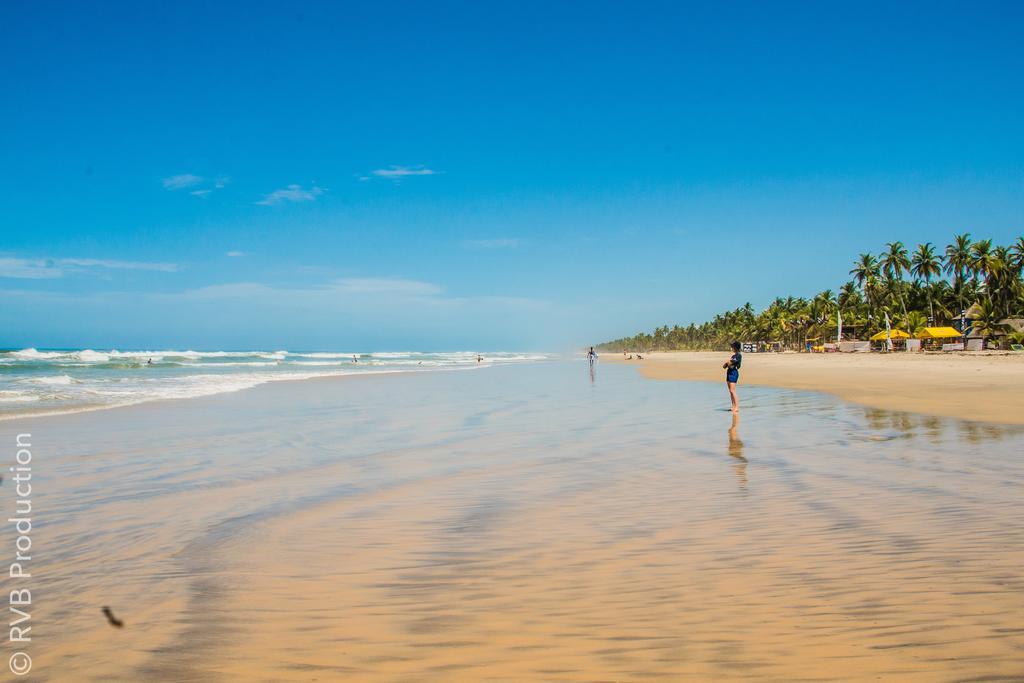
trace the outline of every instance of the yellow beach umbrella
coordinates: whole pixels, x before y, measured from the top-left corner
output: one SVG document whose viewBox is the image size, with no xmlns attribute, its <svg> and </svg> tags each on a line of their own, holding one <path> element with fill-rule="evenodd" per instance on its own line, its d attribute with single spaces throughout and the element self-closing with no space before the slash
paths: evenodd
<svg viewBox="0 0 1024 683">
<path fill-rule="evenodd" d="M 904 331 L 897 329 L 892 329 L 888 335 L 890 339 L 905 339 L 910 338 L 911 335 Z M 887 337 L 887 333 L 883 330 L 870 337 L 870 341 L 884 341 Z"/>
</svg>

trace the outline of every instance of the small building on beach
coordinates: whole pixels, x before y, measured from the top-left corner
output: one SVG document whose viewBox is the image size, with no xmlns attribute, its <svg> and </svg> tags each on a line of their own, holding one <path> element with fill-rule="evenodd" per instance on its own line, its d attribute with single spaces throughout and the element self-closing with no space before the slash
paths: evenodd
<svg viewBox="0 0 1024 683">
<path fill-rule="evenodd" d="M 918 332 L 917 337 L 922 340 L 922 345 L 925 350 L 964 350 L 964 342 L 962 333 L 958 330 L 949 326 L 940 326 L 938 327 L 925 327 Z"/>
<path fill-rule="evenodd" d="M 887 338 L 891 340 L 893 345 L 893 349 L 899 349 L 901 350 L 905 348 L 906 340 L 910 338 L 910 334 L 902 330 L 894 328 L 887 332 L 883 330 L 873 335 L 868 339 L 872 342 L 877 343 L 884 349 Z"/>
<path fill-rule="evenodd" d="M 1009 335 L 1015 333 L 1024 333 L 1024 318 L 1006 318 L 999 321 L 1005 328 L 987 337 L 1000 343 Z M 969 350 L 980 350 L 983 346 L 984 338 L 971 327 L 966 336 Z"/>
</svg>

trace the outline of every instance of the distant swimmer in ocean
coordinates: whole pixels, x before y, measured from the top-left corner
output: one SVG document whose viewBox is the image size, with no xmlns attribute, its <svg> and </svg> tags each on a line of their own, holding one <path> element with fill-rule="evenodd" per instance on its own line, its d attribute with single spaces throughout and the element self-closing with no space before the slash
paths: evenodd
<svg viewBox="0 0 1024 683">
<path fill-rule="evenodd" d="M 152 358 L 149 358 L 147 361 L 147 365 L 152 365 L 153 363 Z"/>
<path fill-rule="evenodd" d="M 477 357 L 477 361 L 478 363 L 482 362 L 483 359 L 481 355 L 478 355 Z"/>
<path fill-rule="evenodd" d="M 354 363 L 358 363 L 358 360 L 355 354 L 354 356 L 353 354 L 352 358 L 352 362 Z"/>
<path fill-rule="evenodd" d="M 739 377 L 739 372 L 742 362 L 741 344 L 737 341 L 731 343 L 731 347 L 734 352 L 729 361 L 723 364 L 723 368 L 726 369 L 726 380 L 731 402 L 731 411 L 736 414 L 739 410 L 738 397 L 737 398 L 736 387 Z"/>
</svg>

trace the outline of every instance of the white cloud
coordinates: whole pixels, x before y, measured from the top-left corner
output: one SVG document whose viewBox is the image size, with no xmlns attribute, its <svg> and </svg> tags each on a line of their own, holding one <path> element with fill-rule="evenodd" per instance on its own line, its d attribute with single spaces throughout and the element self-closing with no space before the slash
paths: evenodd
<svg viewBox="0 0 1024 683">
<path fill-rule="evenodd" d="M 413 176 L 428 176 L 440 174 L 439 172 L 425 167 L 415 167 L 391 166 L 384 169 L 377 169 L 370 172 L 373 176 L 395 180 L 400 180 L 403 178 Z"/>
<path fill-rule="evenodd" d="M 340 292 L 366 294 L 393 294 L 417 296 L 427 296 L 439 294 L 442 290 L 439 286 L 427 282 L 398 278 L 348 278 L 334 281 L 327 287 Z"/>
<path fill-rule="evenodd" d="M 313 201 L 325 191 L 315 185 L 308 190 L 303 188 L 297 184 L 290 184 L 285 188 L 276 190 L 264 196 L 264 198 L 255 203 L 259 205 L 276 205 L 286 202 L 302 202 Z"/>
<path fill-rule="evenodd" d="M 290 305 L 302 302 L 310 303 L 317 302 L 328 307 L 337 305 L 367 303 L 396 303 L 405 302 L 432 303 L 445 300 L 440 296 L 444 290 L 439 286 L 429 282 L 393 277 L 370 277 L 337 279 L 316 284 L 300 286 L 272 285 L 254 282 L 239 282 L 203 286 L 167 296 L 201 300 L 243 300 Z"/>
<path fill-rule="evenodd" d="M 189 195 L 200 197 L 206 197 L 216 190 L 222 189 L 232 180 L 226 176 L 219 176 L 211 181 L 204 177 L 193 174 L 181 174 L 162 179 L 162 183 L 164 188 L 170 191 L 175 191 L 190 188 L 198 188 L 189 191 Z"/>
<path fill-rule="evenodd" d="M 498 238 L 494 239 L 466 240 L 462 242 L 462 247 L 473 249 L 498 249 L 515 248 L 519 246 L 520 242 L 518 239 L 510 238 Z"/>
<path fill-rule="evenodd" d="M 272 301 L 276 295 L 284 292 L 284 290 L 258 283 L 242 282 L 203 286 L 183 291 L 179 293 L 160 294 L 159 296 L 171 299 L 180 298 L 206 300 L 245 300 L 267 302 Z"/>
<path fill-rule="evenodd" d="M 117 260 L 70 258 L 27 259 L 11 257 L 0 257 L 0 277 L 23 279 L 48 279 L 59 278 L 71 273 L 86 273 L 94 269 L 146 270 L 150 271 L 173 272 L 178 271 L 178 265 L 171 263 L 119 261 Z"/>
<path fill-rule="evenodd" d="M 165 178 L 162 181 L 163 187 L 168 190 L 173 191 L 195 186 L 203 182 L 203 177 L 188 173 L 186 174 L 181 174 Z"/>
<path fill-rule="evenodd" d="M 233 251 L 235 250 L 226 252 L 226 256 L 231 257 L 240 257 L 245 255 L 244 252 L 240 251 Z"/>
<path fill-rule="evenodd" d="M 61 277 L 63 273 L 51 260 L 33 259 L 24 259 L 8 257 L 0 257 L 0 277 L 7 278 L 30 279 L 48 279 Z"/>
<path fill-rule="evenodd" d="M 85 259 L 65 258 L 63 259 L 57 259 L 56 263 L 67 266 L 90 268 L 96 267 L 112 269 L 143 270 L 167 272 L 174 272 L 178 270 L 178 265 L 172 263 L 150 262 L 142 262 L 94 259 Z"/>
</svg>

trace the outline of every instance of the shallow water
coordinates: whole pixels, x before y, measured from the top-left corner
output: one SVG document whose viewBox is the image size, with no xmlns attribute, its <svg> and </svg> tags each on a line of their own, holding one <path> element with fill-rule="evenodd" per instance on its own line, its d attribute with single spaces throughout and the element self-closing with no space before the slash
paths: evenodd
<svg viewBox="0 0 1024 683">
<path fill-rule="evenodd" d="M 817 394 L 741 386 L 742 418 L 734 425 L 724 388 L 716 384 L 644 381 L 632 368 L 563 362 L 491 368 L 480 372 L 362 377 L 269 384 L 238 393 L 0 425 L 11 458 L 15 432 L 32 430 L 35 491 L 34 680 L 639 680 L 644 679 L 957 680 L 1024 675 L 1023 515 L 1024 437 L 1020 429 L 865 409 Z M 127 623 L 120 631 L 105 624 L 103 604 Z M 13 530 L 5 526 L 0 547 L 13 549 Z M 13 490 L 4 482 L 4 505 L 13 508 Z"/>
</svg>

